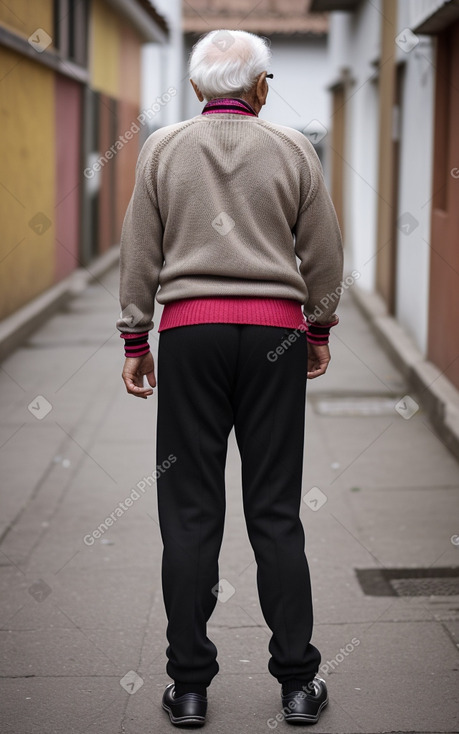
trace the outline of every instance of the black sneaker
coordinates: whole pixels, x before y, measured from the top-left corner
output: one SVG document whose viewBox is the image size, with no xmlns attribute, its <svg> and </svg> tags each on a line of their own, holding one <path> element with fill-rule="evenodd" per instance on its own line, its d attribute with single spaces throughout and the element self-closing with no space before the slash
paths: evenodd
<svg viewBox="0 0 459 734">
<path fill-rule="evenodd" d="M 187 693 L 179 697 L 175 697 L 175 684 L 170 682 L 165 689 L 162 700 L 162 708 L 168 712 L 172 724 L 176 726 L 183 726 L 196 727 L 204 725 L 207 708 L 207 697 L 201 695 L 197 693 Z"/>
<path fill-rule="evenodd" d="M 328 696 L 326 682 L 321 678 L 316 676 L 310 684 L 303 686 L 303 690 L 294 691 L 281 696 L 282 700 L 283 708 L 282 712 L 287 723 L 294 724 L 314 724 L 318 722 L 320 715 L 322 711 L 328 703 Z"/>
</svg>

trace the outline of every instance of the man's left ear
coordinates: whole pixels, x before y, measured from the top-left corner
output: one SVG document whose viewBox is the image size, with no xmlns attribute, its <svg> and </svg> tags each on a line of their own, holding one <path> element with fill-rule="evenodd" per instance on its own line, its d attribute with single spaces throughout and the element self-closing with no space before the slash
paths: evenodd
<svg viewBox="0 0 459 734">
<path fill-rule="evenodd" d="M 269 88 L 266 80 L 266 76 L 267 72 L 265 71 L 260 74 L 258 79 L 256 91 L 257 91 L 257 97 L 260 104 L 263 105 L 265 104 Z"/>
<path fill-rule="evenodd" d="M 199 101 L 202 102 L 204 101 L 204 97 L 201 91 L 197 86 L 195 82 L 191 79 L 190 78 L 190 82 L 197 96 Z"/>
</svg>

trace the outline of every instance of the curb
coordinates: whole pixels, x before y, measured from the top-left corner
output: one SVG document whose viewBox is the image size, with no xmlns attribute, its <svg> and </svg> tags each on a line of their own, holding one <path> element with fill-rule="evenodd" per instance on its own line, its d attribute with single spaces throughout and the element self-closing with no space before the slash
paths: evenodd
<svg viewBox="0 0 459 734">
<path fill-rule="evenodd" d="M 373 327 L 375 336 L 403 375 L 409 387 L 421 402 L 444 445 L 459 459 L 459 392 L 454 386 L 433 363 L 427 361 L 411 339 L 394 317 L 390 316 L 383 300 L 377 293 L 366 291 L 356 284 L 351 290 L 352 296 L 357 306 Z"/>
<path fill-rule="evenodd" d="M 120 250 L 118 246 L 114 246 L 88 266 L 78 268 L 70 275 L 57 284 L 53 286 L 0 322 L 0 363 L 4 360 L 47 320 L 58 311 L 70 300 L 76 296 L 92 282 L 98 279 L 118 263 Z"/>
</svg>

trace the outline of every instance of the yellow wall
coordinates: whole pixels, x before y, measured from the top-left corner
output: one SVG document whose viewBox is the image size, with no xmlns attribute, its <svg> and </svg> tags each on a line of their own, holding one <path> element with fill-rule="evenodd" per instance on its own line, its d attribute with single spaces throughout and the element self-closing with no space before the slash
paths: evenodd
<svg viewBox="0 0 459 734">
<path fill-rule="evenodd" d="M 0 77 L 2 84 L 0 99 L 0 157 L 2 164 L 0 171 L 0 294 L 0 319 L 7 316 L 53 285 L 55 276 L 55 208 L 56 184 L 55 72 L 40 63 L 0 46 Z M 89 86 L 113 98 L 127 100 L 138 107 L 140 92 L 139 84 L 141 40 L 136 32 L 117 14 L 106 0 L 94 0 L 90 5 L 89 71 L 90 76 Z M 0 25 L 27 37 L 40 27 L 53 36 L 53 0 L 12 0 L 6 4 L 0 1 Z"/>
<path fill-rule="evenodd" d="M 55 145 L 54 94 L 54 75 L 52 71 L 4 48 L 0 48 L 0 77 L 2 81 L 2 93 L 0 97 L 0 158 L 2 162 L 0 177 L 0 218 L 2 225 L 0 240 L 0 318 L 4 317 L 53 284 L 54 267 Z M 51 222 L 49 228 L 41 235 L 32 229 L 28 222 L 38 213 L 43 213 Z"/>
<path fill-rule="evenodd" d="M 39 28 L 43 28 L 52 38 L 53 34 L 53 0 L 11 0 L 6 3 L 0 2 L 0 25 L 5 26 L 9 29 L 20 33 L 28 37 Z"/>
<path fill-rule="evenodd" d="M 119 72 L 121 21 L 111 8 L 102 0 L 94 0 L 91 7 L 90 24 L 90 44 L 89 48 L 90 80 L 90 85 L 94 90 L 102 92 L 112 97 L 119 98 Z"/>
</svg>

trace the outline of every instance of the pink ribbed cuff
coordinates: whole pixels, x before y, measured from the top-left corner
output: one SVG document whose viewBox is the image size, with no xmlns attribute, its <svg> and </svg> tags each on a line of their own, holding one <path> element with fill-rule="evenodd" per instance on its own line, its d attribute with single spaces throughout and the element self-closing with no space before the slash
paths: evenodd
<svg viewBox="0 0 459 734">
<path fill-rule="evenodd" d="M 149 353 L 150 349 L 148 341 L 149 336 L 149 332 L 135 333 L 121 333 L 120 337 L 125 339 L 125 357 L 132 358 L 140 357 Z"/>
<path fill-rule="evenodd" d="M 165 304 L 159 327 L 158 332 L 175 327 L 203 323 L 231 323 L 265 325 L 289 328 L 297 328 L 305 323 L 305 320 L 300 302 L 288 299 L 254 298 L 232 297 L 223 298 L 207 297 L 206 298 L 184 299 Z"/>
<path fill-rule="evenodd" d="M 313 321 L 310 321 L 307 317 L 306 322 L 306 334 L 308 342 L 317 345 L 328 345 L 329 339 L 330 329 L 339 322 L 339 317 L 334 321 L 324 325 L 317 324 Z"/>
</svg>

